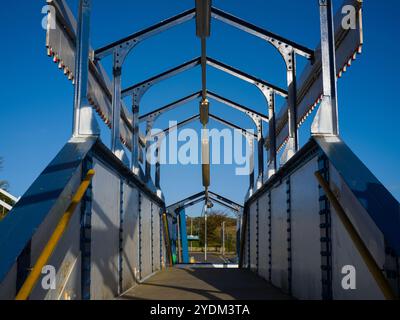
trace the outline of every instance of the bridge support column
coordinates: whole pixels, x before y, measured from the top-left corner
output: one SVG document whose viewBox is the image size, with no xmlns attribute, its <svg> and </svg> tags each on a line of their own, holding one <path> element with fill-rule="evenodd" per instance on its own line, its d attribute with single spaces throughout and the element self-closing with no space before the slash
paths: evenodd
<svg viewBox="0 0 400 320">
<path fill-rule="evenodd" d="M 88 92 L 89 66 L 89 52 L 90 48 L 89 44 L 90 36 L 90 26 L 91 4 L 91 0 L 80 0 L 79 5 L 78 26 L 76 42 L 75 75 L 74 109 L 73 132 L 73 137 L 77 137 L 96 136 L 100 135 L 100 130 L 93 110 L 87 98 Z"/>
<path fill-rule="evenodd" d="M 312 135 L 326 135 L 339 136 L 338 114 L 337 93 L 336 60 L 336 56 L 333 13 L 332 0 L 319 0 L 320 12 L 321 36 L 322 77 L 323 79 L 323 93 L 322 102 L 312 125 L 311 131 Z"/>
</svg>

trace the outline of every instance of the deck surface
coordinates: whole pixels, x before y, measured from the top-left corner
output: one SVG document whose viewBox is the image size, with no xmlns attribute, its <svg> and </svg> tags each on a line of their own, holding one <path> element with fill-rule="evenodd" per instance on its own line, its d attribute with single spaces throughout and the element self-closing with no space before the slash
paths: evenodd
<svg viewBox="0 0 400 320">
<path fill-rule="evenodd" d="M 184 267 L 186 268 L 171 268 L 165 271 L 159 273 L 149 279 L 144 283 L 137 286 L 122 296 L 120 299 L 129 300 L 289 300 L 291 298 L 272 286 L 267 282 L 248 270 L 234 269 L 198 268 Z"/>
</svg>

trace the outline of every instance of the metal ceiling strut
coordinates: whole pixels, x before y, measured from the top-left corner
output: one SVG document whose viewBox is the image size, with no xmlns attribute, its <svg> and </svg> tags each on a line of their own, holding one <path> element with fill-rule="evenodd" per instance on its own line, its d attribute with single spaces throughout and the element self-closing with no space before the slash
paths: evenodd
<svg viewBox="0 0 400 320">
<path fill-rule="evenodd" d="M 134 131 L 139 132 L 139 110 L 140 102 L 144 94 L 154 85 L 164 80 L 193 68 L 201 64 L 201 58 L 197 58 L 164 72 L 130 87 L 122 91 L 122 98 L 132 95 L 134 115 L 133 116 Z M 287 99 L 288 94 L 287 91 L 262 79 L 257 78 L 238 69 L 236 69 L 217 60 L 207 57 L 207 65 L 229 74 L 254 85 L 261 91 L 266 100 L 270 110 L 274 109 L 275 95 L 278 94 Z M 256 124 L 258 135 L 258 163 L 264 164 L 264 149 L 263 122 L 262 118 L 256 116 L 253 120 Z M 264 174 L 264 166 L 259 165 L 258 180 L 257 188 L 262 185 Z M 154 123 L 154 118 L 149 117 L 147 120 L 146 131 L 146 136 L 148 136 Z M 132 153 L 132 167 L 136 162 L 138 168 L 138 151 Z M 177 102 L 178 106 L 182 104 L 186 101 L 190 101 L 196 97 L 192 95 Z M 254 182 L 250 187 L 250 194 L 253 192 Z M 137 145 L 137 136 L 133 142 L 133 146 Z M 254 142 L 251 139 L 251 149 Z M 147 143 L 146 152 L 149 147 L 149 143 Z M 232 106 L 232 102 L 227 104 Z M 170 105 L 168 108 L 175 107 Z M 201 106 L 199 111 L 203 110 Z M 138 148 L 133 148 L 134 151 Z"/>
</svg>

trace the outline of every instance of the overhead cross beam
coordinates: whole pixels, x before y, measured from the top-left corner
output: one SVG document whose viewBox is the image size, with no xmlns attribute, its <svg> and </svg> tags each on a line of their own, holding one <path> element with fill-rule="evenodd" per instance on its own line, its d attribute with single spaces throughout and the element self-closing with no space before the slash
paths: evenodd
<svg viewBox="0 0 400 320">
<path fill-rule="evenodd" d="M 113 54 L 114 50 L 124 45 L 128 45 L 136 44 L 144 40 L 178 25 L 182 24 L 194 18 L 197 11 L 193 8 L 166 20 L 133 34 L 129 36 L 114 42 L 99 49 L 95 51 L 95 58 L 101 59 L 108 55 Z"/>
<path fill-rule="evenodd" d="M 308 48 L 288 39 L 264 29 L 232 15 L 214 7 L 212 7 L 211 11 L 212 17 L 227 24 L 239 29 L 247 33 L 251 34 L 269 42 L 270 42 L 274 45 L 279 45 L 279 44 L 292 47 L 296 53 L 308 59 L 312 59 L 314 55 L 314 51 Z"/>
<path fill-rule="evenodd" d="M 201 97 L 201 91 L 199 91 L 176 101 L 165 106 L 157 109 L 142 116 L 139 119 L 140 122 L 150 121 L 154 121 L 160 116 L 165 113 L 174 109 L 190 102 Z M 227 106 L 244 113 L 251 117 L 253 119 L 259 117 L 262 121 L 267 122 L 269 121 L 268 116 L 267 116 L 252 109 L 235 102 L 213 92 L 207 90 L 207 97 L 215 100 Z"/>
<path fill-rule="evenodd" d="M 210 114 L 210 118 L 230 128 L 235 130 L 239 130 L 243 136 L 247 137 L 251 136 L 256 140 L 258 136 L 252 132 L 251 132 L 244 128 L 230 122 L 212 114 Z M 180 122 L 173 126 L 171 126 L 159 132 L 152 135 L 152 138 L 158 137 L 163 134 L 165 135 L 171 133 L 171 132 L 180 128 L 198 119 L 199 119 L 200 115 L 196 115 Z"/>
<path fill-rule="evenodd" d="M 266 89 L 270 89 L 285 98 L 287 98 L 288 94 L 287 90 L 283 89 L 264 80 L 257 78 L 238 69 L 236 69 L 215 59 L 211 58 L 207 58 L 207 64 L 217 69 L 225 72 L 233 76 L 243 80 L 252 84 L 259 88 L 261 90 Z"/>
<path fill-rule="evenodd" d="M 196 58 L 183 64 L 162 73 L 139 83 L 128 88 L 122 91 L 122 98 L 126 97 L 133 94 L 138 90 L 142 90 L 145 91 L 155 84 L 172 77 L 176 75 L 191 69 L 199 65 L 200 65 L 200 58 Z"/>
</svg>

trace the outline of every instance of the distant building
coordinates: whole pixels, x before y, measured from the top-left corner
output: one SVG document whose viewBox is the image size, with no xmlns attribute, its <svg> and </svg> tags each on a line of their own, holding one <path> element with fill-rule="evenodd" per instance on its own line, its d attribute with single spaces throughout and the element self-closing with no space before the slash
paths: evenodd
<svg viewBox="0 0 400 320">
<path fill-rule="evenodd" d="M 15 197 L 6 191 L 0 188 L 0 220 L 2 220 L 12 209 L 18 201 L 19 199 Z"/>
</svg>

